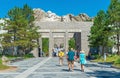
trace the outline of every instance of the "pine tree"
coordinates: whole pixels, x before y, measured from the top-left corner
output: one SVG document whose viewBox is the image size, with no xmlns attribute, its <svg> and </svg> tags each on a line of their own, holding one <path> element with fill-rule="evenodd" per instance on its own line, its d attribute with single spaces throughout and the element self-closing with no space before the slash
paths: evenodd
<svg viewBox="0 0 120 78">
<path fill-rule="evenodd" d="M 111 0 L 111 1 L 110 5 L 108 9 L 109 23 L 111 25 L 113 29 L 114 35 L 116 35 L 116 39 L 117 43 L 116 42 L 118 52 L 116 53 L 120 54 L 120 0 Z"/>
<path fill-rule="evenodd" d="M 108 24 L 107 17 L 106 13 L 102 10 L 100 10 L 94 20 L 94 23 L 92 27 L 91 28 L 91 32 L 90 30 L 91 35 L 89 35 L 89 39 L 88 40 L 91 48 L 92 47 L 102 47 L 102 56 L 104 54 L 105 48 L 109 47 L 107 46 L 112 46 L 113 42 L 110 40 L 111 34 L 111 29 Z"/>
<path fill-rule="evenodd" d="M 14 51 L 18 51 L 16 50 L 21 49 L 25 52 L 25 50 L 31 50 L 33 47 L 38 46 L 36 40 L 37 42 L 37 40 L 39 37 L 39 33 L 37 31 L 38 27 L 34 26 L 34 18 L 32 9 L 27 5 L 23 5 L 25 6 L 22 8 L 16 7 L 12 9 L 8 12 L 8 18 L 10 19 L 6 20 L 5 21 L 4 26 L 4 30 L 7 30 L 8 32 L 4 34 L 2 34 L 3 37 L 2 42 L 2 46 L 5 48 L 9 48 L 13 47 L 13 51 L 15 52 L 12 53 L 17 53 Z"/>
</svg>

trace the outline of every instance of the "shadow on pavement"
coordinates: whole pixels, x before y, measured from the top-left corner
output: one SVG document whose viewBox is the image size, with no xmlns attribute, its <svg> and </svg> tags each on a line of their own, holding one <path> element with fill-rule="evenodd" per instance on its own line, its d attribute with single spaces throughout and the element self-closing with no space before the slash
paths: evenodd
<svg viewBox="0 0 120 78">
<path fill-rule="evenodd" d="M 68 69 L 62 69 L 62 71 L 70 72 L 69 71 Z M 81 70 L 79 69 L 74 69 L 74 71 L 78 71 L 81 72 Z"/>
<path fill-rule="evenodd" d="M 55 66 L 61 67 L 62 66 L 58 64 L 58 65 Z"/>
<path fill-rule="evenodd" d="M 109 65 L 113 64 L 113 62 L 98 62 L 98 64 Z"/>
<path fill-rule="evenodd" d="M 82 72 L 80 69 L 75 69 L 73 70 L 78 71 Z"/>
<path fill-rule="evenodd" d="M 68 72 L 70 70 L 66 69 L 62 69 L 62 71 L 67 71 Z"/>
<path fill-rule="evenodd" d="M 93 76 L 99 78 L 99 77 L 102 78 L 100 77 L 105 78 L 120 78 L 120 72 L 113 71 L 103 70 L 105 71 L 101 70 L 103 71 L 97 70 L 93 72 L 86 72 L 86 74 L 90 75 L 88 76 Z"/>
<path fill-rule="evenodd" d="M 105 66 L 94 64 L 87 64 L 84 66 L 89 67 L 100 67 L 105 68 L 103 67 L 107 68 L 110 68 L 110 66 Z"/>
</svg>

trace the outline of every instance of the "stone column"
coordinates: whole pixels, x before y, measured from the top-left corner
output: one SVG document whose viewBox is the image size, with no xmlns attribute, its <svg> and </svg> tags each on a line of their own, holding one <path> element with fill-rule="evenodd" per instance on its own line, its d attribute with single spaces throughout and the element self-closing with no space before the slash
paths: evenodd
<svg viewBox="0 0 120 78">
<path fill-rule="evenodd" d="M 65 52 L 67 52 L 69 47 L 68 44 L 68 35 L 69 35 L 67 31 L 65 33 Z"/>
<path fill-rule="evenodd" d="M 53 35 L 51 31 L 49 33 L 49 57 L 53 56 L 52 55 L 53 42 Z"/>
</svg>

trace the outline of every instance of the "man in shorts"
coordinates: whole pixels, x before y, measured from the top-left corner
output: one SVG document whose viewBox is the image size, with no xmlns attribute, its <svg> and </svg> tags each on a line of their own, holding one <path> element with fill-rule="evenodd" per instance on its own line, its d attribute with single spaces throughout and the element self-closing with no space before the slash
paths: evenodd
<svg viewBox="0 0 120 78">
<path fill-rule="evenodd" d="M 73 48 L 71 48 L 67 55 L 68 57 L 68 63 L 69 71 L 72 70 L 73 72 L 74 66 L 74 61 L 75 51 L 74 53 Z"/>
</svg>

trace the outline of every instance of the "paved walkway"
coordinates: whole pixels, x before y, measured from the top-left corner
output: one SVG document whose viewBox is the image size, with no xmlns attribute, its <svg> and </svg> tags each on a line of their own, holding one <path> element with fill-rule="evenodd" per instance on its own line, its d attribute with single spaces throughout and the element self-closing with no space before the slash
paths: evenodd
<svg viewBox="0 0 120 78">
<path fill-rule="evenodd" d="M 47 57 L 44 57 L 40 58 L 35 58 L 24 60 L 25 61 L 16 62 L 10 65 L 18 66 L 20 68 L 16 71 L 3 73 L 0 73 L 0 78 L 120 78 L 120 69 L 111 68 L 111 66 L 109 65 L 105 65 L 96 63 L 92 63 L 88 61 L 86 66 L 85 68 L 85 72 L 81 72 L 80 67 L 80 66 L 76 61 L 75 63 L 75 67 L 73 72 L 69 72 L 68 69 L 67 62 L 68 61 L 64 60 L 64 65 L 62 66 L 60 66 L 58 60 L 60 60 L 56 57 L 54 58 L 50 57 L 49 58 Z"/>
</svg>

